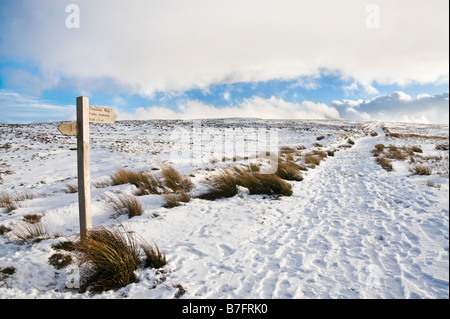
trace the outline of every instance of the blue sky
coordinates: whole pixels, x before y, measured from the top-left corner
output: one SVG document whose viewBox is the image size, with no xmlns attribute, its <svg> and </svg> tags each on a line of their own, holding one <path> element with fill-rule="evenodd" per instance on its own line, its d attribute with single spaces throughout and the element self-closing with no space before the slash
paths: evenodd
<svg viewBox="0 0 450 319">
<path fill-rule="evenodd" d="M 79 95 L 89 96 L 91 104 L 115 107 L 120 119 L 189 118 L 252 116 L 266 118 L 331 118 L 369 120 L 392 120 L 448 124 L 448 1 L 377 1 L 378 12 L 370 11 L 370 2 L 349 0 L 308 2 L 283 0 L 283 4 L 271 1 L 212 1 L 196 0 L 188 2 L 169 0 L 165 2 L 134 0 L 132 4 L 122 0 L 73 1 L 80 12 L 66 10 L 69 3 L 55 0 L 2 0 L 0 6 L 0 123 L 19 123 L 73 120 L 75 99 Z M 67 18 L 80 22 L 79 27 L 69 28 Z"/>
</svg>

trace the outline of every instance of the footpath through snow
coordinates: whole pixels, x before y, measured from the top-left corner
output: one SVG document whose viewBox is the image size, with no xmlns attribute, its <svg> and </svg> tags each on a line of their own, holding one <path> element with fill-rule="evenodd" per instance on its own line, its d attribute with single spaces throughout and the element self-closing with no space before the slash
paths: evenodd
<svg viewBox="0 0 450 319">
<path fill-rule="evenodd" d="M 208 263 L 206 281 L 197 278 L 199 283 L 210 288 L 199 289 L 201 297 L 280 298 L 448 298 L 448 202 L 439 201 L 423 184 L 415 183 L 407 177 L 384 171 L 374 160 L 370 151 L 384 136 L 383 131 L 376 126 L 379 137 L 361 137 L 351 149 L 337 152 L 335 156 L 329 158 L 307 176 L 303 182 L 295 183 L 294 196 L 270 201 L 264 203 L 265 220 L 263 226 L 235 247 L 223 244 L 223 259 Z M 197 274 L 185 282 L 195 281 Z"/>
<path fill-rule="evenodd" d="M 194 198 L 184 205 L 170 209 L 163 208 L 161 196 L 151 195 L 138 197 L 145 207 L 145 214 L 130 219 L 125 216 L 118 219 L 149 242 L 154 241 L 167 255 L 168 263 L 163 270 L 143 269 L 138 270 L 138 281 L 118 290 L 93 295 L 65 288 L 68 270 L 56 270 L 47 260 L 56 251 L 50 246 L 66 239 L 75 241 L 78 237 L 77 194 L 67 194 L 58 190 L 62 184 L 50 181 L 65 178 L 66 171 L 75 171 L 75 167 L 56 170 L 63 164 L 72 163 L 66 159 L 74 155 L 58 149 L 41 162 L 54 170 L 49 182 L 38 184 L 51 195 L 27 201 L 22 207 L 9 214 L 2 215 L 4 225 L 11 226 L 25 214 L 43 212 L 42 221 L 52 233 L 62 234 L 60 238 L 51 238 L 29 245 L 19 245 L 10 241 L 4 236 L 0 238 L 0 267 L 15 266 L 17 273 L 0 282 L 0 298 L 173 298 L 180 294 L 182 298 L 449 298 L 449 212 L 448 185 L 438 189 L 425 185 L 423 178 L 397 170 L 388 173 L 376 163 L 371 152 L 378 143 L 389 143 L 379 123 L 369 128 L 377 132 L 378 136 L 351 137 L 356 142 L 353 147 L 338 151 L 314 169 L 309 169 L 302 182 L 294 182 L 293 196 L 275 199 L 260 195 L 249 196 L 242 188 L 235 197 L 211 201 Z M 110 173 L 115 165 L 127 162 L 123 157 L 125 153 L 113 153 L 108 149 L 95 149 L 92 168 Z M 93 219 L 94 225 L 118 224 L 102 203 L 94 200 Z M 14 183 L 30 170 L 26 161 L 13 161 L 13 153 L 4 153 L 11 154 L 11 170 L 15 171 Z M 93 199 L 97 198 L 104 192 L 123 191 L 132 193 L 135 189 L 131 184 L 93 190 Z M 281 136 L 284 144 L 301 145 L 295 138 L 302 135 L 288 133 Z M 129 158 L 144 165 L 149 155 L 132 152 Z M 124 136 L 140 131 L 135 127 L 131 130 L 123 126 Z M 29 176 L 41 179 L 40 169 Z M 130 135 L 124 146 L 134 141 L 134 135 Z M 118 140 L 118 136 L 110 136 L 111 141 Z M 314 143 L 318 134 L 311 133 Z M 154 144 L 166 147 L 171 144 Z"/>
</svg>

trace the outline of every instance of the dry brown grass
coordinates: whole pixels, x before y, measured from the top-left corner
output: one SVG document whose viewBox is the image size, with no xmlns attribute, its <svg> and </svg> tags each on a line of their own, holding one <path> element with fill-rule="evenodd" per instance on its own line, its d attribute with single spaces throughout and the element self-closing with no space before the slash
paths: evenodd
<svg viewBox="0 0 450 319">
<path fill-rule="evenodd" d="M 181 203 L 185 203 L 189 202 L 190 198 L 188 194 L 187 193 L 183 191 L 179 191 L 179 192 L 167 194 L 164 194 L 163 197 L 165 201 L 164 207 L 167 208 L 171 208 L 176 207 L 181 205 Z"/>
<path fill-rule="evenodd" d="M 113 218 L 117 218 L 123 215 L 128 215 L 129 219 L 136 216 L 141 216 L 144 212 L 142 205 L 136 196 L 130 194 L 120 193 L 121 194 L 108 195 L 104 195 L 101 197 L 107 206 L 114 211 Z"/>
<path fill-rule="evenodd" d="M 376 158 L 376 162 L 384 169 L 388 171 L 393 171 L 393 167 L 391 161 L 385 157 L 384 156 L 382 157 L 378 157 Z"/>
<path fill-rule="evenodd" d="M 162 186 L 160 182 L 157 177 L 150 173 L 146 172 L 138 171 L 140 172 L 124 169 L 119 169 L 114 173 L 110 175 L 111 180 L 113 185 L 131 184 L 136 186 L 140 191 L 140 195 L 157 194 L 161 194 L 160 190 Z"/>
<path fill-rule="evenodd" d="M 21 221 L 13 225 L 11 232 L 13 237 L 19 241 L 24 244 L 31 244 L 39 241 L 48 237 L 48 233 L 45 225 L 40 222 L 29 224 L 31 223 Z"/>
<path fill-rule="evenodd" d="M 232 171 L 227 169 L 222 169 L 218 174 L 213 176 L 208 182 L 207 188 L 208 188 L 207 192 L 199 196 L 199 198 L 209 200 L 215 200 L 221 198 L 227 198 L 235 196 L 237 193 L 237 181 L 236 177 Z"/>
<path fill-rule="evenodd" d="M 296 181 L 301 181 L 304 179 L 303 178 L 300 172 L 300 165 L 296 164 L 295 162 L 286 160 L 286 161 L 279 157 L 278 161 L 278 165 L 276 173 L 279 177 L 285 180 Z"/>
<path fill-rule="evenodd" d="M 444 150 L 448 151 L 449 149 L 449 145 L 448 143 L 446 144 L 436 144 L 435 149 L 438 150 L 442 150 L 446 151 Z"/>
<path fill-rule="evenodd" d="M 77 182 L 73 183 L 69 183 L 65 184 L 66 188 L 66 193 L 77 193 L 78 191 L 78 186 Z"/>
<path fill-rule="evenodd" d="M 168 166 L 169 167 L 164 167 L 162 170 L 162 177 L 164 178 L 165 182 L 165 186 L 169 188 L 173 191 L 175 192 L 180 191 L 188 192 L 192 190 L 193 186 L 193 185 L 189 177 L 182 176 L 178 171 L 173 168 Z"/>
<path fill-rule="evenodd" d="M 38 214 L 28 214 L 23 216 L 22 220 L 28 223 L 33 224 L 41 222 L 41 220 L 42 216 Z"/>
<path fill-rule="evenodd" d="M 165 254 L 161 252 L 158 246 L 154 243 L 152 245 L 148 243 L 143 243 L 145 244 L 141 244 L 141 246 L 144 252 L 146 258 L 145 261 L 144 267 L 149 267 L 154 269 L 158 269 L 161 268 L 167 264 L 167 260 Z"/>
<path fill-rule="evenodd" d="M 91 287 L 91 292 L 100 292 L 123 287 L 135 281 L 136 277 L 135 272 L 141 264 L 141 254 L 139 244 L 133 233 L 123 227 L 123 229 L 108 227 L 98 227 L 88 232 L 86 237 L 75 246 L 78 253 L 79 266 L 83 269 L 82 278 L 85 282 L 83 288 Z"/>
<path fill-rule="evenodd" d="M 13 198 L 14 198 L 15 201 L 18 202 L 26 200 L 31 200 L 35 198 L 35 196 L 33 192 L 29 191 L 19 191 L 15 193 Z"/>
<path fill-rule="evenodd" d="M 313 150 L 313 151 L 306 154 L 305 155 L 303 158 L 304 163 L 310 167 L 311 168 L 316 168 L 314 167 L 320 165 L 321 161 L 327 157 L 327 153 L 321 150 Z"/>
<path fill-rule="evenodd" d="M 100 226 L 89 231 L 87 237 L 75 245 L 75 251 L 77 254 L 83 282 L 82 290 L 87 290 L 90 286 L 90 292 L 97 293 L 120 288 L 132 283 L 136 280 L 136 271 L 140 266 L 158 268 L 163 267 L 167 262 L 165 255 L 160 250 L 156 244 L 151 245 L 142 239 L 138 240 L 135 234 L 122 224 L 117 227 L 112 226 L 108 227 Z"/>
<path fill-rule="evenodd" d="M 409 171 L 414 175 L 430 175 L 432 174 L 432 170 L 428 166 L 422 165 L 415 165 L 411 167 L 410 167 Z"/>
<path fill-rule="evenodd" d="M 0 208 L 4 208 L 6 213 L 8 213 L 20 207 L 20 206 L 16 200 L 8 193 L 4 192 L 3 192 L 1 193 L 0 194 Z"/>
<path fill-rule="evenodd" d="M 275 174 L 269 174 L 251 173 L 244 170 L 240 170 L 238 174 L 237 181 L 238 185 L 249 189 L 249 194 L 252 195 L 261 194 L 270 195 L 291 196 L 293 192 L 292 191 L 292 186 L 288 183 Z"/>
<path fill-rule="evenodd" d="M 390 145 L 392 146 L 389 146 L 389 150 L 384 152 L 385 156 L 390 159 L 403 160 L 405 160 L 407 157 L 402 151 L 395 146 L 394 145 Z"/>
<path fill-rule="evenodd" d="M 413 133 L 402 133 L 390 132 L 388 131 L 386 135 L 387 136 L 395 138 L 408 139 L 413 139 L 432 140 L 448 140 L 448 137 L 444 136 L 426 135 L 417 134 Z"/>
</svg>

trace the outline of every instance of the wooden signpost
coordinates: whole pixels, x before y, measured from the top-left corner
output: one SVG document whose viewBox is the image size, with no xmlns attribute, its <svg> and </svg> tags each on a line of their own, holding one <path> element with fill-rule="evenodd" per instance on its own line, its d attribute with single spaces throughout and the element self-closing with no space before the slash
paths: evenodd
<svg viewBox="0 0 450 319">
<path fill-rule="evenodd" d="M 77 122 L 64 122 L 57 128 L 63 135 L 73 135 L 77 136 L 77 150 L 78 172 L 78 192 L 79 208 L 80 230 L 80 235 L 82 239 L 86 237 L 88 231 L 92 228 L 91 207 L 90 176 L 89 147 L 89 122 L 113 124 L 118 116 L 112 108 L 93 106 L 89 106 L 89 98 L 81 96 L 76 99 L 77 111 Z"/>
</svg>

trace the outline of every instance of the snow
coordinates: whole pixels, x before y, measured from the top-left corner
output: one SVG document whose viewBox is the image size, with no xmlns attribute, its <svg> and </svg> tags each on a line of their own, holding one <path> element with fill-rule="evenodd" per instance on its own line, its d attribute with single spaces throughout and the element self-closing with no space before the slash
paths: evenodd
<svg viewBox="0 0 450 319">
<path fill-rule="evenodd" d="M 26 215 L 39 213 L 50 237 L 32 244 L 19 244 L 9 231 L 0 236 L 0 270 L 13 265 L 17 270 L 13 275 L 0 275 L 0 298 L 174 298 L 179 284 L 186 290 L 184 298 L 449 298 L 449 204 L 448 151 L 436 151 L 435 144 L 448 143 L 448 125 L 425 125 L 397 123 L 331 121 L 284 121 L 249 119 L 228 120 L 176 121 L 121 121 L 111 125 L 91 124 L 91 176 L 93 181 L 106 181 L 116 168 L 145 169 L 159 168 L 164 164 L 170 165 L 186 175 L 193 174 L 194 194 L 202 192 L 205 178 L 217 172 L 217 168 L 247 163 L 255 159 L 233 161 L 234 151 L 246 148 L 235 144 L 250 141 L 256 137 L 252 132 L 277 132 L 276 148 L 305 146 L 305 152 L 318 148 L 314 143 L 323 144 L 322 149 L 338 150 L 333 157 L 329 157 L 314 169 L 302 173 L 305 180 L 293 183 L 293 196 L 274 198 L 261 195 L 251 195 L 243 188 L 232 198 L 213 201 L 194 199 L 182 206 L 166 209 L 161 195 L 138 196 L 146 211 L 141 217 L 113 219 L 111 210 L 100 201 L 101 194 L 112 192 L 137 193 L 133 185 L 110 186 L 103 188 L 92 187 L 92 217 L 94 226 L 115 224 L 120 221 L 146 240 L 155 242 L 166 254 L 168 263 L 163 270 L 141 269 L 137 271 L 138 281 L 120 289 L 99 294 L 82 293 L 66 287 L 67 280 L 77 269 L 75 265 L 58 270 L 48 263 L 48 258 L 56 252 L 51 246 L 62 241 L 79 239 L 78 194 L 67 194 L 65 185 L 76 181 L 76 138 L 59 135 L 56 123 L 21 125 L 0 125 L 0 192 L 16 193 L 25 191 L 34 193 L 34 198 L 21 201 L 20 207 L 10 212 L 0 211 L 0 226 L 12 227 Z M 441 155 L 444 159 L 433 163 L 433 176 L 410 175 L 407 161 L 394 161 L 394 172 L 387 172 L 375 162 L 371 152 L 378 143 L 401 146 L 420 145 L 426 155 Z M 447 137 L 447 140 L 429 139 L 394 138 L 385 136 L 383 125 L 395 132 Z M 341 148 L 349 138 L 356 142 L 352 147 Z M 233 138 L 247 129 L 247 139 Z M 379 136 L 371 136 L 368 131 L 376 131 Z M 428 180 L 440 187 L 427 186 Z M 316 136 L 326 136 L 321 141 L 316 140 Z"/>
</svg>

